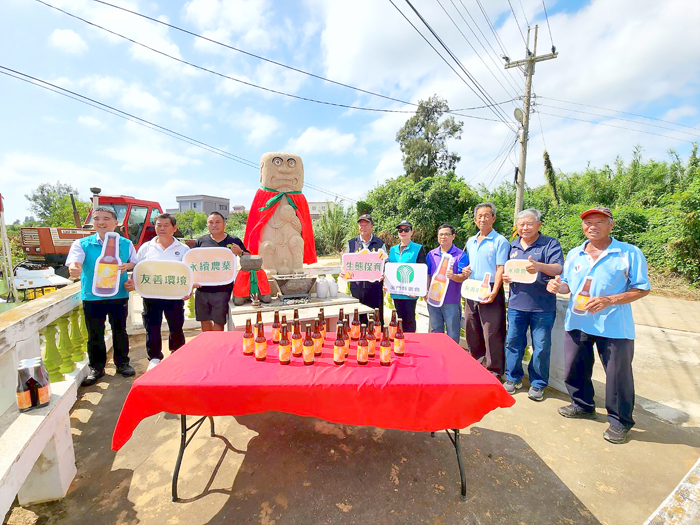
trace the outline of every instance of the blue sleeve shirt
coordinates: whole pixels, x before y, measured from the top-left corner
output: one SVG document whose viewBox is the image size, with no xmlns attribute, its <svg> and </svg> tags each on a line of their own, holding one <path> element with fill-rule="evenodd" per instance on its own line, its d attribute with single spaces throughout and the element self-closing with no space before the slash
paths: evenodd
<svg viewBox="0 0 700 525">
<path fill-rule="evenodd" d="M 516 283 L 511 283 L 509 287 L 510 292 L 508 308 L 521 311 L 532 312 L 556 312 L 556 296 L 546 291 L 546 284 L 553 278 L 542 272 L 538 272 L 536 281 L 532 284 Z M 510 243 L 510 259 L 521 259 L 526 260 L 531 256 L 533 261 L 548 264 L 563 264 L 564 262 L 562 250 L 559 241 L 553 237 L 541 236 L 524 250 L 521 245 L 519 236 Z"/>
<path fill-rule="evenodd" d="M 494 283 L 497 266 L 504 266 L 509 257 L 510 246 L 506 238 L 493 229 L 480 243 L 478 240 L 478 234 L 469 238 L 464 250 L 468 255 L 468 259 L 472 269 L 470 279 L 483 280 L 484 274 L 491 273 L 490 284 Z"/>
<path fill-rule="evenodd" d="M 571 295 L 565 318 L 565 331 L 579 330 L 591 335 L 617 339 L 635 339 L 634 321 L 630 304 L 621 304 L 608 307 L 597 313 L 576 314 L 572 310 L 574 299 L 581 289 L 587 275 L 592 277 L 590 292 L 591 297 L 607 296 L 622 293 L 631 289 L 650 290 L 646 259 L 640 249 L 633 245 L 618 241 L 613 238 L 611 243 L 594 263 L 591 256 L 584 251 L 586 243 L 570 251 L 567 256 L 561 280 L 568 285 L 571 291 Z"/>
</svg>

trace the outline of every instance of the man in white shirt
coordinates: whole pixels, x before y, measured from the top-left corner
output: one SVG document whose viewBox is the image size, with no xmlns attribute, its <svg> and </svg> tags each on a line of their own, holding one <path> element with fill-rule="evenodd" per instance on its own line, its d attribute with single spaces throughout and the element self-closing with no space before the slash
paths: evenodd
<svg viewBox="0 0 700 525">
<path fill-rule="evenodd" d="M 163 358 L 161 332 L 162 319 L 164 314 L 169 327 L 169 348 L 172 353 L 185 344 L 185 338 L 183 330 L 184 320 L 184 298 L 179 300 L 165 299 L 151 299 L 143 298 L 143 311 L 142 315 L 144 327 L 146 331 L 146 346 L 149 359 L 148 371 L 156 366 Z M 142 245 L 137 254 L 137 261 L 154 260 L 181 261 L 189 248 L 173 236 L 177 229 L 175 216 L 166 213 L 158 216 L 155 221 L 155 228 L 157 236 L 150 241 Z M 124 286 L 129 290 L 134 290 L 134 284 L 131 278 Z"/>
</svg>

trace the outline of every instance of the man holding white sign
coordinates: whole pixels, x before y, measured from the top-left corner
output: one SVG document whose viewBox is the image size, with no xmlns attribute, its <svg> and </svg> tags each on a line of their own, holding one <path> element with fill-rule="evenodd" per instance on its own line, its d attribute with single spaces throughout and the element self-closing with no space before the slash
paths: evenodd
<svg viewBox="0 0 700 525">
<path fill-rule="evenodd" d="M 144 297 L 142 317 L 146 335 L 146 345 L 149 361 L 148 370 L 152 369 L 163 360 L 161 330 L 162 319 L 164 315 L 170 331 L 169 340 L 169 349 L 172 353 L 185 344 L 185 338 L 183 330 L 184 320 L 184 298 L 176 299 L 157 299 Z M 181 261 L 189 248 L 174 237 L 174 233 L 177 231 L 176 218 L 170 214 L 166 213 L 158 216 L 155 221 L 156 237 L 141 246 L 137 254 L 138 262 L 149 260 L 174 261 Z M 134 282 L 130 279 L 125 284 L 125 288 L 132 291 L 135 286 Z"/>
<path fill-rule="evenodd" d="M 510 294 L 507 314 L 508 318 L 508 327 L 505 346 L 506 362 L 506 380 L 503 387 L 511 394 L 522 387 L 523 370 L 522 361 L 527 341 L 527 330 L 530 329 L 533 350 L 528 369 L 530 385 L 527 397 L 540 402 L 544 397 L 544 390 L 548 384 L 551 343 L 551 333 L 556 317 L 556 297 L 547 291 L 547 284 L 550 279 L 562 272 L 563 264 L 563 256 L 560 244 L 557 239 L 540 234 L 541 220 L 541 212 L 535 209 L 528 209 L 519 213 L 516 219 L 517 237 L 511 242 L 509 259 L 505 266 L 504 281 L 510 284 Z"/>
</svg>

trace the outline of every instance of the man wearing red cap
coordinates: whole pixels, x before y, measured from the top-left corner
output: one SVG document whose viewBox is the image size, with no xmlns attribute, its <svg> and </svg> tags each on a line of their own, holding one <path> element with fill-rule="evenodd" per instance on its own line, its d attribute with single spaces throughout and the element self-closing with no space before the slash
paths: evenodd
<svg viewBox="0 0 700 525">
<path fill-rule="evenodd" d="M 606 404 L 609 426 L 603 437 L 611 443 L 620 444 L 625 442 L 633 425 L 634 391 L 632 368 L 635 332 L 630 303 L 648 295 L 650 288 L 646 260 L 638 247 L 611 238 L 610 233 L 615 224 L 610 209 L 603 207 L 594 207 L 581 214 L 583 232 L 588 240 L 568 253 L 561 277 L 548 281 L 547 290 L 551 293 L 571 293 L 565 319 L 565 381 L 572 403 L 558 409 L 561 415 L 568 418 L 595 419 L 594 389 L 591 377 L 594 363 L 594 343 L 606 372 Z"/>
</svg>

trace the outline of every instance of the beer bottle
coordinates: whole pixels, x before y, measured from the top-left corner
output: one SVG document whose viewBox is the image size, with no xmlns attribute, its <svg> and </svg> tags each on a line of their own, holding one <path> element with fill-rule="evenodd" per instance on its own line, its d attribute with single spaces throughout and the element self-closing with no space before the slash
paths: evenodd
<svg viewBox="0 0 700 525">
<path fill-rule="evenodd" d="M 118 287 L 118 267 L 119 263 L 117 251 L 117 239 L 118 235 L 110 232 L 106 235 L 105 244 L 102 254 L 97 261 L 94 275 L 93 286 L 96 295 L 105 296 L 110 296 L 116 294 Z"/>
<path fill-rule="evenodd" d="M 299 321 L 299 312 L 297 308 L 295 308 L 293 312 L 293 318 L 295 322 L 298 321 Z"/>
<path fill-rule="evenodd" d="M 311 325 L 307 323 L 306 328 L 306 333 L 302 348 L 303 354 L 303 360 L 305 365 L 312 365 L 314 362 L 314 342 L 312 336 L 311 329 Z"/>
<path fill-rule="evenodd" d="M 354 314 L 354 318 L 351 325 L 351 339 L 355 341 L 359 340 L 360 332 L 359 310 L 355 308 Z"/>
<path fill-rule="evenodd" d="M 382 340 L 380 344 L 380 364 L 383 366 L 389 366 L 391 362 L 391 344 L 388 332 L 389 328 L 385 327 L 383 336 Z"/>
<path fill-rule="evenodd" d="M 254 348 L 255 359 L 258 361 L 266 361 L 267 345 L 267 340 L 265 336 L 263 322 L 257 324 L 257 336 L 255 340 L 255 350 Z"/>
<path fill-rule="evenodd" d="M 250 356 L 254 355 L 255 343 L 255 337 L 253 333 L 252 324 L 250 317 L 246 322 L 245 330 L 243 334 L 242 345 L 243 343 L 243 355 Z"/>
<path fill-rule="evenodd" d="M 431 282 L 428 294 L 428 304 L 437 307 L 441 306 L 441 300 L 443 297 L 448 284 L 446 274 L 448 267 L 448 257 L 443 257 L 438 271 L 434 276 Z"/>
<path fill-rule="evenodd" d="M 484 301 L 491 291 L 490 281 L 491 273 L 486 273 L 479 288 L 478 301 Z"/>
<path fill-rule="evenodd" d="M 338 322 L 340 322 L 344 321 L 344 309 L 341 307 L 339 310 L 338 318 Z"/>
<path fill-rule="evenodd" d="M 374 311 L 375 329 L 378 322 L 379 326 L 379 335 L 378 337 L 376 330 L 375 333 L 375 337 L 378 341 L 380 339 L 381 333 L 382 320 L 380 317 L 379 308 L 375 308 Z"/>
<path fill-rule="evenodd" d="M 587 311 L 585 308 L 591 297 L 590 290 L 593 278 L 592 276 L 587 276 L 585 279 L 584 284 L 580 292 L 576 296 L 573 306 L 572 311 L 576 314 L 583 315 L 587 313 Z"/>
<path fill-rule="evenodd" d="M 272 343 L 278 344 L 280 340 L 280 335 L 281 325 L 279 315 L 279 311 L 275 311 L 274 314 L 272 326 L 271 325 L 272 331 Z"/>
<path fill-rule="evenodd" d="M 334 343 L 333 357 L 335 365 L 340 365 L 344 364 L 345 356 L 345 343 L 343 337 L 343 325 L 338 323 L 336 333 L 336 339 Z"/>
<path fill-rule="evenodd" d="M 312 337 L 314 348 L 314 354 L 317 358 L 322 355 L 322 348 L 324 340 L 322 338 L 319 326 L 319 320 L 315 320 L 313 327 Z"/>
<path fill-rule="evenodd" d="M 319 313 L 318 316 L 319 331 L 323 340 L 325 341 L 326 335 L 326 325 L 325 320 L 322 313 Z"/>
<path fill-rule="evenodd" d="M 350 330 L 349 323 L 346 318 L 346 320 L 342 323 L 343 325 L 343 338 L 345 345 L 345 356 L 347 357 L 349 352 L 350 346 Z"/>
<path fill-rule="evenodd" d="M 263 313 L 259 311 L 257 312 L 256 323 L 256 328 L 258 324 L 263 323 L 262 314 Z"/>
<path fill-rule="evenodd" d="M 368 344 L 368 358 L 375 358 L 376 343 L 376 339 L 374 334 L 374 330 L 375 322 L 373 319 L 369 324 L 366 331 L 366 337 Z"/>
<path fill-rule="evenodd" d="M 402 319 L 398 319 L 398 325 L 394 340 L 394 352 L 396 356 L 403 356 L 405 348 L 405 338 L 402 327 Z"/>
<path fill-rule="evenodd" d="M 282 365 L 286 365 L 290 364 L 291 356 L 291 346 L 290 341 L 288 335 L 288 329 L 286 324 L 283 324 L 281 328 L 280 343 L 279 341 L 278 355 L 279 363 Z"/>
<path fill-rule="evenodd" d="M 394 340 L 398 325 L 397 322 L 397 315 L 396 310 L 392 310 L 391 320 L 389 324 L 389 336 L 390 340 Z"/>
<path fill-rule="evenodd" d="M 31 360 L 32 365 L 31 372 L 38 384 L 38 403 L 35 407 L 40 408 L 48 405 L 50 401 L 50 384 L 47 370 L 46 369 L 41 358 L 38 357 Z"/>
<path fill-rule="evenodd" d="M 302 357 L 303 351 L 302 347 L 303 345 L 303 341 L 300 329 L 300 323 L 297 319 L 294 323 L 293 333 L 291 338 L 292 348 L 292 353 L 294 357 Z"/>
<path fill-rule="evenodd" d="M 290 330 L 290 326 L 287 322 L 286 315 L 281 315 L 281 326 L 287 326 L 288 331 L 288 335 L 291 339 L 291 336 L 293 332 L 293 327 L 292 325 Z"/>
<path fill-rule="evenodd" d="M 19 412 L 25 412 L 33 409 L 30 389 L 27 383 L 29 376 L 29 369 L 27 368 L 24 360 L 22 360 L 17 370 L 18 374 L 18 382 L 16 392 L 16 401 Z"/>
<path fill-rule="evenodd" d="M 360 333 L 358 342 L 357 347 L 357 360 L 358 364 L 363 366 L 368 364 L 368 342 L 366 338 L 366 325 L 362 324 L 360 329 Z"/>
</svg>

